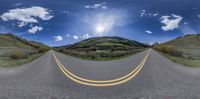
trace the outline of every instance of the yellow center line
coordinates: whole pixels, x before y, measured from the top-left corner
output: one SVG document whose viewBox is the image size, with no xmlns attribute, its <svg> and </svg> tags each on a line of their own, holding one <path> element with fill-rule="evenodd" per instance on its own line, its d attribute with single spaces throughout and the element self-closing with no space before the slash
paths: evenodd
<svg viewBox="0 0 200 99">
<path fill-rule="evenodd" d="M 52 51 L 52 53 L 55 60 L 57 64 L 61 70 L 67 77 L 76 82 L 80 84 L 82 84 L 92 86 L 111 86 L 121 84 L 126 82 L 130 80 L 135 76 L 137 75 L 144 65 L 149 55 L 150 49 L 144 58 L 140 63 L 138 67 L 137 65 L 137 69 L 136 67 L 133 71 L 126 75 L 122 77 L 116 79 L 110 80 L 91 80 L 80 77 L 72 73 L 64 67 L 58 59 Z"/>
</svg>

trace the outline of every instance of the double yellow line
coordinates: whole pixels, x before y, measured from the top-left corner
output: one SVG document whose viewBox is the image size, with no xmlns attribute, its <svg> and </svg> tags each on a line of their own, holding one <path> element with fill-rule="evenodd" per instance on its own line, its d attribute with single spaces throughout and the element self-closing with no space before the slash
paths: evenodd
<svg viewBox="0 0 200 99">
<path fill-rule="evenodd" d="M 76 75 L 72 73 L 67 69 L 66 70 L 65 66 L 63 66 L 56 56 L 52 50 L 52 54 L 57 64 L 60 69 L 64 74 L 65 75 L 73 81 L 78 83 L 81 84 L 91 86 L 100 86 L 98 87 L 105 86 L 112 86 L 121 84 L 126 82 L 130 80 L 137 75 L 144 65 L 149 55 L 150 49 L 138 66 L 132 71 L 126 75 L 116 79 L 110 80 L 92 80 L 83 78 Z"/>
</svg>

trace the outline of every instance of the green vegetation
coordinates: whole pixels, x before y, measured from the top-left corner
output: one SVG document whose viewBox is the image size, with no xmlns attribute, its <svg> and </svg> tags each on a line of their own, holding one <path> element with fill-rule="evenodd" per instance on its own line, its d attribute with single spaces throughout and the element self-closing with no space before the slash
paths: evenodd
<svg viewBox="0 0 200 99">
<path fill-rule="evenodd" d="M 15 51 L 10 57 L 13 59 L 24 59 L 28 57 L 28 55 L 23 53 L 19 50 Z"/>
<path fill-rule="evenodd" d="M 38 50 L 39 54 L 40 53 L 49 51 L 49 48 L 47 47 L 41 46 L 43 47 L 39 47 Z"/>
<path fill-rule="evenodd" d="M 189 59 L 178 57 L 172 56 L 167 54 L 161 53 L 162 55 L 166 56 L 166 57 L 174 62 L 185 65 L 185 66 L 194 67 L 200 67 L 200 60 Z"/>
<path fill-rule="evenodd" d="M 0 34 L 0 66 L 8 66 L 17 65 L 28 62 L 32 60 L 38 56 L 40 56 L 40 54 L 49 50 L 50 48 L 47 46 L 41 43 L 30 41 L 28 41 L 24 39 L 18 37 L 12 34 Z"/>
<path fill-rule="evenodd" d="M 180 57 L 181 57 L 183 53 L 180 51 L 178 49 L 177 51 L 175 47 L 168 45 L 159 45 L 161 46 L 156 46 L 155 49 L 159 51 L 173 56 Z"/>
<path fill-rule="evenodd" d="M 0 58 L 0 65 L 1 63 L 0 67 L 11 67 L 21 65 L 32 61 L 38 58 L 44 54 L 45 53 L 37 53 L 39 54 L 34 54 L 27 57 L 28 58 L 18 59 L 4 59 Z"/>
<path fill-rule="evenodd" d="M 108 60 L 117 59 L 129 56 L 141 51 L 148 47 L 148 46 L 145 45 L 141 43 L 134 41 L 118 37 L 97 37 L 93 38 L 87 39 L 72 45 L 64 46 L 56 48 L 57 50 L 58 51 L 66 54 L 69 55 L 80 58 L 88 60 Z"/>
<path fill-rule="evenodd" d="M 113 51 L 115 52 L 106 51 L 94 52 L 96 51 L 88 52 L 80 52 L 76 51 L 68 50 L 61 51 L 61 52 L 71 56 L 77 57 L 82 59 L 91 60 L 104 61 L 109 60 L 118 59 L 130 56 L 136 53 L 145 50 L 143 49 L 137 49 L 139 50 L 131 51 Z"/>
<path fill-rule="evenodd" d="M 193 35 L 188 35 L 181 37 L 179 37 L 173 40 L 159 45 L 155 47 L 154 48 L 159 51 L 165 54 L 163 54 L 163 55 L 175 62 L 182 64 L 186 66 L 195 67 L 200 67 L 200 35 L 198 34 L 191 34 Z"/>
</svg>

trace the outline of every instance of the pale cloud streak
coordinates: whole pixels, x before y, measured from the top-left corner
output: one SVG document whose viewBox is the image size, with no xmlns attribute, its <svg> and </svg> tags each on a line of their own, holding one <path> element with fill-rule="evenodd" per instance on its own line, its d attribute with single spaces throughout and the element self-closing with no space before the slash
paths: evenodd
<svg viewBox="0 0 200 99">
<path fill-rule="evenodd" d="M 145 31 L 146 33 L 150 34 L 154 33 L 152 31 L 146 30 Z"/>
<path fill-rule="evenodd" d="M 197 31 L 190 26 L 188 25 L 182 25 L 180 28 L 180 29 L 184 35 L 191 34 L 197 34 L 199 32 Z"/>
<path fill-rule="evenodd" d="M 73 39 L 78 40 L 80 38 L 76 35 L 73 35 Z"/>
<path fill-rule="evenodd" d="M 84 7 L 88 9 L 99 9 L 97 8 L 103 9 L 107 9 L 107 8 L 106 4 L 108 3 L 102 2 L 104 3 L 99 3 L 92 5 L 85 5 Z"/>
</svg>

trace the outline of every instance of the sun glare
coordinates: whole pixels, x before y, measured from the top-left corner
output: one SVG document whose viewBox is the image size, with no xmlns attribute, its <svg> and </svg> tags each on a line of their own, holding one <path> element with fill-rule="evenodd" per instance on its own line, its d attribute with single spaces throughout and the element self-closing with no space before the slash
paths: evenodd
<svg viewBox="0 0 200 99">
<path fill-rule="evenodd" d="M 96 28 L 96 32 L 99 33 L 103 33 L 105 31 L 105 27 L 101 25 L 97 25 Z"/>
</svg>

